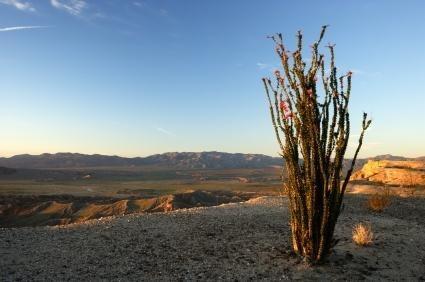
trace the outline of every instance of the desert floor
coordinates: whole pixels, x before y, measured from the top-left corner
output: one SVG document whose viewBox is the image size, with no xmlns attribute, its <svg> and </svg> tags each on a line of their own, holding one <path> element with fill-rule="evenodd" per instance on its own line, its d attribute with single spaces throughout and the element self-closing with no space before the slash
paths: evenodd
<svg viewBox="0 0 425 282">
<path fill-rule="evenodd" d="M 375 214 L 365 209 L 365 195 L 353 194 L 346 196 L 345 207 L 338 223 L 335 236 L 340 240 L 326 264 L 314 267 L 304 265 L 290 253 L 287 199 L 280 197 L 262 197 L 242 203 L 227 204 L 215 207 L 180 210 L 166 213 L 138 214 L 107 218 L 59 227 L 47 227 L 0 229 L 0 280 L 143 280 L 147 281 L 162 280 L 234 280 L 240 281 L 253 280 L 375 280 L 412 281 L 425 280 L 425 197 L 394 198 L 391 206 L 381 214 Z M 371 247 L 358 247 L 351 240 L 351 228 L 358 222 L 369 222 L 377 236 Z"/>
</svg>

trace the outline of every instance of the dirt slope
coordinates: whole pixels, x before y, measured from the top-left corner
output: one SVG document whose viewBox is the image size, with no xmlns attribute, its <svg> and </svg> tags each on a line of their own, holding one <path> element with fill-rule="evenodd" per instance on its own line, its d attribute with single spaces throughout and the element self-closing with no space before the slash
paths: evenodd
<svg viewBox="0 0 425 282">
<path fill-rule="evenodd" d="M 242 281 L 257 280 L 276 281 L 285 280 L 316 281 L 420 281 L 425 279 L 425 198 L 397 199 L 383 214 L 373 214 L 364 207 L 365 198 L 360 195 L 348 195 L 344 210 L 336 229 L 336 235 L 340 240 L 327 264 L 313 268 L 304 266 L 290 252 L 287 202 L 285 198 L 273 197 L 261 198 L 242 203 L 236 203 L 206 208 L 186 209 L 163 213 L 134 214 L 56 227 L 47 227 L 0 229 L 0 272 L 4 281 L 30 280 L 79 281 L 95 280 L 148 281 Z M 358 247 L 351 242 L 351 230 L 353 225 L 361 221 L 369 222 L 377 237 L 372 246 L 365 248 Z"/>
</svg>

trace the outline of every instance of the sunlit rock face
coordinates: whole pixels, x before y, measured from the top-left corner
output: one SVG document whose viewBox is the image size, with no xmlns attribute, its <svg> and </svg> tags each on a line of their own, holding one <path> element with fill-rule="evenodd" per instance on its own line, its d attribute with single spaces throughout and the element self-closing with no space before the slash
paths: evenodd
<svg viewBox="0 0 425 282">
<path fill-rule="evenodd" d="M 425 161 L 401 161 L 379 160 L 380 161 L 370 160 L 363 167 L 363 168 L 353 174 L 350 180 L 364 180 L 392 185 L 412 186 L 419 185 L 425 185 Z"/>
</svg>

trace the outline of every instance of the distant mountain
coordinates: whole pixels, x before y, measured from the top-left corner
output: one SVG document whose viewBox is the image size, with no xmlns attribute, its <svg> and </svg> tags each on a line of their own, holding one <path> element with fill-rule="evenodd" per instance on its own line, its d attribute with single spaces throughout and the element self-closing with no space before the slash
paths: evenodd
<svg viewBox="0 0 425 282">
<path fill-rule="evenodd" d="M 64 153 L 33 155 L 24 154 L 15 156 L 8 158 L 0 158 L 0 166 L 12 168 L 73 168 L 96 167 L 117 167 L 140 166 L 149 166 L 170 167 L 178 169 L 217 169 L 240 168 L 256 168 L 282 164 L 281 158 L 274 158 L 269 156 L 258 154 L 251 154 L 212 152 L 202 152 L 196 153 L 192 152 L 170 153 L 158 154 L 142 158 L 143 157 L 128 158 L 116 156 L 99 155 L 99 154 L 90 155 L 75 153 Z"/>
<path fill-rule="evenodd" d="M 0 176 L 3 175 L 11 175 L 16 173 L 17 171 L 16 169 L 4 167 L 0 167 Z"/>
<path fill-rule="evenodd" d="M 161 154 L 157 154 L 146 157 L 140 157 L 130 158 L 115 156 L 100 155 L 100 154 L 89 155 L 76 153 L 64 153 L 33 155 L 24 154 L 15 156 L 8 158 L 0 158 L 0 167 L 36 169 L 45 168 L 49 169 L 56 168 L 77 168 L 100 167 L 120 167 L 143 166 L 150 166 L 179 169 L 219 169 L 242 168 L 258 168 L 276 165 L 282 165 L 284 161 L 279 157 L 272 157 L 260 154 L 225 153 L 212 151 L 213 152 L 173 152 Z M 369 160 L 389 160 L 393 161 L 410 160 L 423 160 L 425 157 L 415 158 L 408 158 L 397 156 L 393 156 L 388 154 L 364 159 L 357 159 L 356 168 L 360 168 Z M 351 160 L 347 158 L 344 163 L 346 169 L 350 166 Z"/>
<path fill-rule="evenodd" d="M 413 160 L 410 158 L 408 158 L 400 156 L 394 156 L 390 154 L 387 154 L 383 155 L 379 155 L 369 159 L 377 161 L 384 160 L 394 161 L 398 161 Z"/>
<path fill-rule="evenodd" d="M 282 165 L 283 162 L 281 158 L 274 158 L 269 156 L 258 154 L 251 154 L 214 152 L 202 152 L 198 153 L 194 152 L 190 152 L 180 153 L 174 152 L 172 153 L 167 153 L 154 155 L 144 158 L 145 164 L 173 167 L 196 168 L 252 168 L 265 167 L 273 165 Z"/>
<path fill-rule="evenodd" d="M 47 153 L 39 155 L 32 155 L 26 154 L 18 155 L 8 158 L 0 158 L 0 166 L 19 168 L 70 168 L 87 167 L 110 166 L 126 166 L 131 165 L 139 160 L 141 158 L 126 158 L 115 156 L 109 156 L 96 154 L 92 155 L 88 155 L 76 153 L 62 153 L 50 154 Z"/>
</svg>

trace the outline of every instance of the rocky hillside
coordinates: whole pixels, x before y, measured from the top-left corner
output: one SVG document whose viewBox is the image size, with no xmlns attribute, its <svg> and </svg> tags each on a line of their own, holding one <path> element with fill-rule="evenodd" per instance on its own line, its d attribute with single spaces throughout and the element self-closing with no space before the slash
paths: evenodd
<svg viewBox="0 0 425 282">
<path fill-rule="evenodd" d="M 96 167 L 113 167 L 146 166 L 172 167 L 176 169 L 203 169 L 250 168 L 256 168 L 282 164 L 281 158 L 274 158 L 269 156 L 258 154 L 251 154 L 212 152 L 180 152 L 182 153 L 175 152 L 153 155 L 146 157 L 124 158 L 126 157 L 100 155 L 98 154 L 90 155 L 74 153 L 62 153 L 52 154 L 30 155 L 26 154 L 18 155 L 8 158 L 0 158 L 0 166 L 14 168 L 73 168 Z"/>
<path fill-rule="evenodd" d="M 369 160 L 362 168 L 353 174 L 351 180 L 364 180 L 391 185 L 412 186 L 421 185 L 425 185 L 425 161 L 418 160 L 412 161 L 413 160 L 408 161 L 374 160 Z"/>
</svg>

